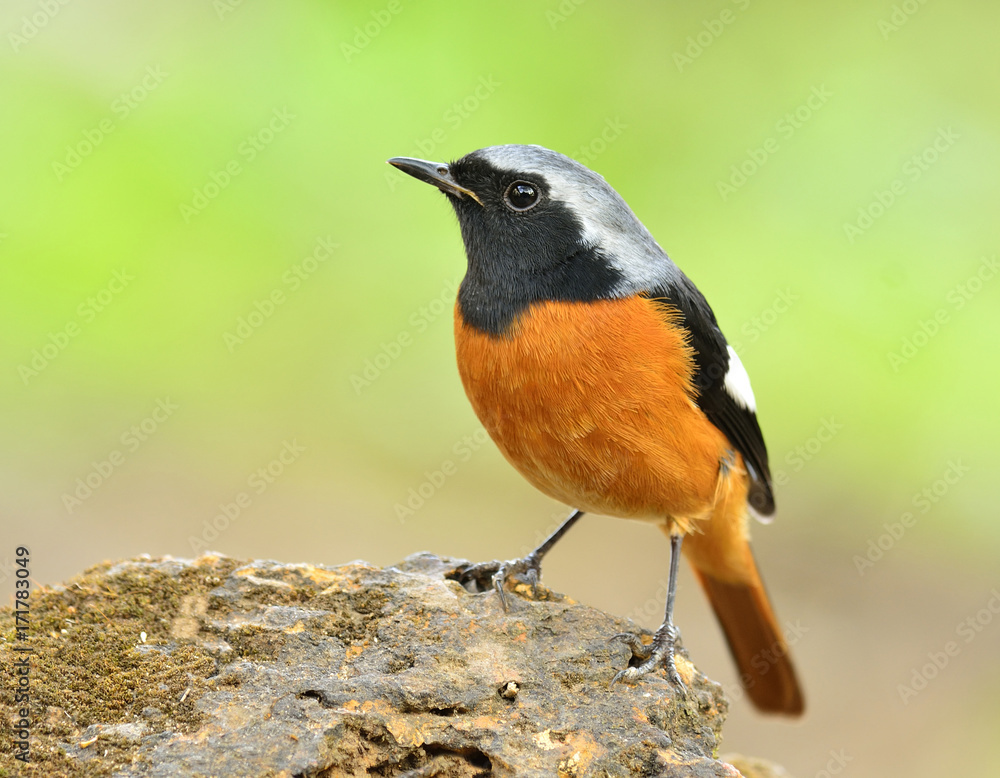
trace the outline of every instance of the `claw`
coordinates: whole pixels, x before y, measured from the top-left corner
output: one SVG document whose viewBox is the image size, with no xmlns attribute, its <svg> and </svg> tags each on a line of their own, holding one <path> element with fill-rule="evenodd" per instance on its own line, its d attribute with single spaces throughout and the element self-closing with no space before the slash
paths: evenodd
<svg viewBox="0 0 1000 778">
<path fill-rule="evenodd" d="M 669 681 L 682 695 L 687 691 L 676 669 L 675 656 L 675 646 L 680 634 L 673 622 L 673 609 L 676 586 L 677 571 L 681 548 L 682 536 L 678 534 L 671 534 L 671 553 L 668 588 L 664 620 L 656 632 L 650 646 L 644 646 L 637 636 L 618 635 L 614 637 L 625 640 L 631 649 L 634 657 L 643 661 L 637 666 L 629 666 L 615 675 L 612 684 L 637 681 L 662 665 Z"/>
<path fill-rule="evenodd" d="M 506 590 L 508 581 L 518 576 L 532 587 L 533 596 L 537 596 L 537 587 L 540 577 L 540 558 L 533 553 L 521 559 L 504 561 L 506 562 L 495 561 L 473 564 L 459 571 L 459 581 L 464 585 L 474 581 L 483 589 L 487 580 L 498 596 L 504 611 L 509 610 L 509 601 Z"/>
<path fill-rule="evenodd" d="M 511 577 L 522 576 L 531 587 L 533 596 L 537 599 L 537 589 L 541 574 L 540 566 L 542 558 L 552 547 L 584 514 L 582 510 L 574 510 L 572 514 L 561 524 L 533 551 L 524 558 L 505 562 L 495 561 L 468 565 L 455 571 L 454 577 L 464 586 L 475 581 L 481 592 L 489 585 L 497 592 L 503 608 L 507 611 L 508 603 L 506 592 L 506 584 Z"/>
<path fill-rule="evenodd" d="M 626 644 L 631 650 L 634 657 L 644 660 L 648 659 L 653 650 L 651 645 L 644 644 L 638 636 L 632 633 L 620 633 L 609 638 L 609 641 L 620 640 Z"/>
<path fill-rule="evenodd" d="M 627 683 L 631 685 L 639 679 L 643 675 L 637 672 L 637 668 L 629 667 L 618 672 L 611 681 L 611 685 L 613 686 L 619 683 Z"/>
<path fill-rule="evenodd" d="M 631 650 L 634 657 L 643 661 L 637 666 L 630 666 L 617 673 L 612 680 L 611 685 L 619 683 L 635 683 L 645 676 L 662 666 L 668 680 L 680 694 L 686 694 L 686 688 L 677 671 L 675 661 L 675 645 L 680 632 L 672 625 L 662 625 L 655 635 L 653 642 L 646 646 L 636 634 L 623 633 L 612 636 L 611 640 L 619 639 L 626 643 Z"/>
<path fill-rule="evenodd" d="M 465 565 L 457 568 L 452 576 L 461 584 L 467 588 L 470 583 L 475 583 L 480 591 L 486 590 L 487 584 L 487 580 L 492 586 L 492 579 L 502 564 L 498 561 L 491 561 Z"/>
<path fill-rule="evenodd" d="M 502 608 L 506 613 L 509 609 L 509 606 L 505 590 L 506 581 L 509 575 L 509 570 L 508 563 L 502 564 L 492 578 L 492 585 L 500 600 Z"/>
</svg>

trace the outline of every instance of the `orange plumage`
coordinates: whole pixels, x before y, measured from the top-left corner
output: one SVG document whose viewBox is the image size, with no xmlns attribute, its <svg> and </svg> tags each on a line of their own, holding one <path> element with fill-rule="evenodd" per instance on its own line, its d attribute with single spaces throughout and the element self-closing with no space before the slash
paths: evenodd
<svg viewBox="0 0 1000 778">
<path fill-rule="evenodd" d="M 537 488 L 555 499 L 588 512 L 655 522 L 667 533 L 685 534 L 684 553 L 693 565 L 720 620 L 750 695 L 762 710 L 801 713 L 802 701 L 785 645 L 754 563 L 747 532 L 747 475 L 742 458 L 720 430 L 699 409 L 692 380 L 694 356 L 677 316 L 661 303 L 641 296 L 583 303 L 546 301 L 534 304 L 518 319 L 508 335 L 495 337 L 465 323 L 458 305 L 455 311 L 455 336 L 460 377 L 476 413 L 508 461 Z"/>
<path fill-rule="evenodd" d="M 692 382 L 692 354 L 681 329 L 670 324 L 653 301 L 638 296 L 625 299 L 585 303 L 547 302 L 536 304 L 516 323 L 511 337 L 493 337 L 465 325 L 456 309 L 456 342 L 460 375 L 475 412 L 507 458 L 534 486 L 556 499 L 589 512 L 668 523 L 687 533 L 693 521 L 710 517 L 720 487 L 719 463 L 733 447 L 695 404 Z"/>
</svg>

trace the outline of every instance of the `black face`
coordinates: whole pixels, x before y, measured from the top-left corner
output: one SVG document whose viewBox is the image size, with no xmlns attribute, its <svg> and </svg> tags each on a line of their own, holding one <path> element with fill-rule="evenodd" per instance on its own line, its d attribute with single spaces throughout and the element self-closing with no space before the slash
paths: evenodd
<svg viewBox="0 0 1000 778">
<path fill-rule="evenodd" d="M 516 320 L 531 304 L 545 300 L 586 301 L 606 296 L 621 279 L 621 274 L 609 264 L 597 248 L 584 244 L 582 224 L 566 205 L 552 198 L 548 182 L 539 174 L 519 174 L 498 170 L 473 154 L 452 163 L 448 168 L 456 184 L 475 193 L 482 205 L 469 198 L 447 193 L 457 213 L 468 258 L 468 272 L 459 290 L 459 305 L 467 323 L 493 335 L 506 335 Z"/>
</svg>

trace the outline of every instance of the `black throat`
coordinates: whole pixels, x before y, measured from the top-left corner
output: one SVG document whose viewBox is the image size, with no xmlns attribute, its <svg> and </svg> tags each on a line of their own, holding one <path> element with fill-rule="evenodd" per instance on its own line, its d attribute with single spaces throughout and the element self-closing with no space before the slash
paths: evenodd
<svg viewBox="0 0 1000 778">
<path fill-rule="evenodd" d="M 519 316 L 535 303 L 545 301 L 587 301 L 609 297 L 623 278 L 598 247 L 584 243 L 582 225 L 567 205 L 548 198 L 549 188 L 544 179 L 533 175 L 530 180 L 542 190 L 543 201 L 526 213 L 511 212 L 502 202 L 502 192 L 516 176 L 493 168 L 483 161 L 466 159 L 453 164 L 452 170 L 457 180 L 477 193 L 483 201 L 482 206 L 469 199 L 450 198 L 458 217 L 468 260 L 468 269 L 459 289 L 458 302 L 465 323 L 495 337 L 507 336 Z"/>
<path fill-rule="evenodd" d="M 531 262 L 525 263 L 516 255 L 488 252 L 484 258 L 469 252 L 469 267 L 458 292 L 458 303 L 465 322 L 491 335 L 499 337 L 508 334 L 518 317 L 534 303 L 545 301 L 588 301 L 607 297 L 620 279 L 620 273 L 609 265 L 597 249 L 580 247 L 571 251 L 540 273 L 530 268 Z"/>
</svg>

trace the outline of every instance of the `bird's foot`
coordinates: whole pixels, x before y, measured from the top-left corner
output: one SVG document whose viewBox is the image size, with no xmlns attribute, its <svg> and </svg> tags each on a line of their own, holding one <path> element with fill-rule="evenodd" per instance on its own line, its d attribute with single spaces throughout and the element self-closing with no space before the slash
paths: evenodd
<svg viewBox="0 0 1000 778">
<path fill-rule="evenodd" d="M 497 592 L 504 610 L 508 610 L 509 604 L 506 591 L 507 583 L 513 579 L 519 579 L 531 586 L 533 595 L 537 595 L 537 585 L 541 576 L 541 557 L 533 553 L 521 559 L 502 561 L 497 560 L 467 565 L 457 570 L 456 579 L 464 586 L 475 583 L 479 591 L 485 591 L 491 587 Z"/>
<path fill-rule="evenodd" d="M 631 650 L 634 658 L 641 660 L 640 664 L 628 667 L 616 674 L 611 685 L 621 682 L 632 684 L 662 666 L 666 673 L 668 681 L 682 694 L 686 693 L 686 688 L 676 668 L 675 659 L 675 647 L 680 634 L 673 624 L 664 624 L 657 631 L 651 644 L 647 646 L 635 634 L 627 633 L 615 635 L 610 639 L 623 641 Z"/>
</svg>

